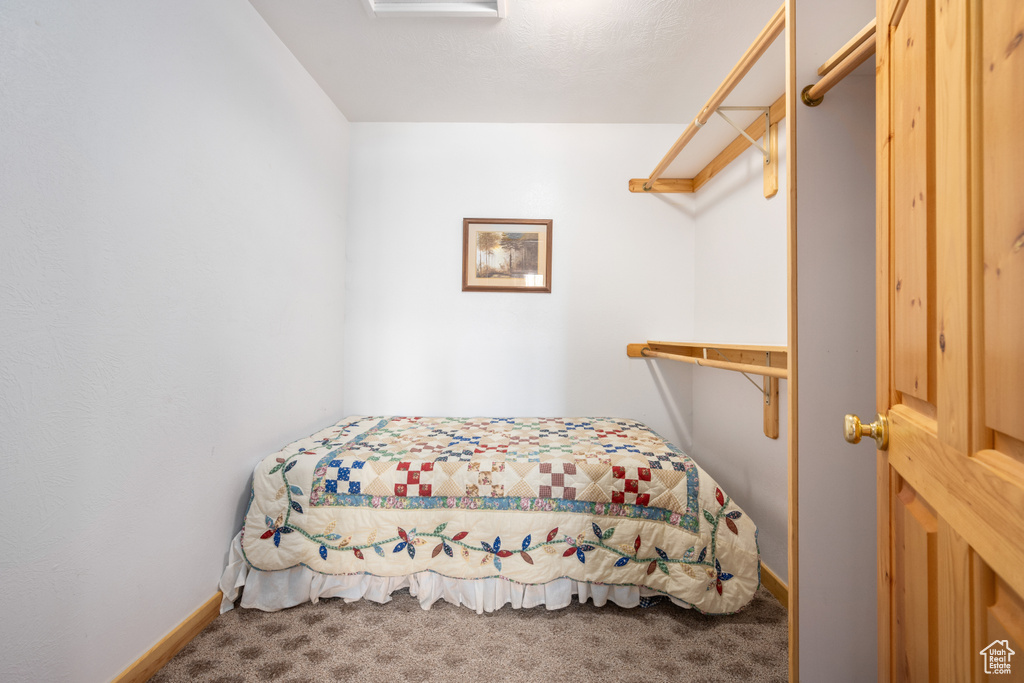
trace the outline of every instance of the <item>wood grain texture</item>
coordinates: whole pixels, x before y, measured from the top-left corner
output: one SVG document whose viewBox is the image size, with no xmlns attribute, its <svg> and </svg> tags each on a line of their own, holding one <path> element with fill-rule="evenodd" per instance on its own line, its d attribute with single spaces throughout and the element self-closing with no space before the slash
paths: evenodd
<svg viewBox="0 0 1024 683">
<path fill-rule="evenodd" d="M 893 146 L 893 218 L 899 229 L 895 231 L 894 258 L 895 262 L 894 359 L 895 389 L 925 401 L 933 402 L 931 329 L 934 318 L 933 297 L 928 289 L 934 281 L 929 275 L 933 269 L 934 231 L 932 226 L 934 194 L 933 136 L 932 42 L 929 35 L 930 5 L 922 0 L 910 3 L 892 37 L 892 87 L 894 92 L 892 124 Z"/>
<path fill-rule="evenodd" d="M 876 34 L 876 241 L 876 411 L 885 416 L 894 402 L 890 389 L 893 385 L 891 378 L 891 286 L 891 204 L 890 200 L 891 186 L 890 88 L 889 27 L 884 25 Z M 888 683 L 891 679 L 891 627 L 892 559 L 891 538 L 891 470 L 886 451 L 876 451 L 876 458 L 877 611 L 877 678 L 880 683 Z M 888 0 L 876 0 L 877 17 L 886 16 Z"/>
<path fill-rule="evenodd" d="M 779 379 L 772 377 L 763 377 L 763 383 L 764 391 L 768 398 L 764 405 L 764 411 L 763 430 L 766 437 L 776 440 L 779 436 L 780 421 L 779 414 Z"/>
<path fill-rule="evenodd" d="M 222 595 L 219 591 L 201 606 L 141 657 L 113 680 L 113 683 L 143 683 L 149 679 L 219 615 Z"/>
<path fill-rule="evenodd" d="M 636 193 L 690 193 L 694 192 L 694 180 L 685 178 L 667 179 L 662 178 L 651 182 L 648 178 L 629 179 L 629 191 Z M 649 190 L 644 188 L 648 184 L 652 185 Z"/>
<path fill-rule="evenodd" d="M 765 139 L 764 143 L 769 154 L 769 158 L 764 168 L 763 178 L 764 194 L 765 198 L 773 198 L 778 192 L 779 185 L 778 178 L 779 161 L 778 148 L 778 123 L 772 123 L 769 127 L 769 132 Z"/>
<path fill-rule="evenodd" d="M 1024 128 L 1021 123 L 1024 104 L 1024 2 L 993 2 L 984 4 L 981 30 L 984 42 L 981 73 L 983 102 L 999 104 L 984 107 L 980 115 L 985 141 L 982 153 L 984 181 L 983 206 L 984 280 L 985 412 L 988 427 L 1024 441 L 1024 354 L 1019 351 L 1024 335 L 1024 203 L 1021 199 L 1021 184 L 1024 179 Z"/>
<path fill-rule="evenodd" d="M 937 573 L 936 577 L 938 621 L 937 642 L 942 644 L 937 653 L 937 669 L 946 680 L 969 681 L 976 650 L 973 646 L 971 605 L 972 591 L 972 554 L 970 548 L 960 535 L 943 519 L 939 519 L 937 532 Z"/>
<path fill-rule="evenodd" d="M 891 430 L 890 461 L 894 468 L 913 485 L 918 492 L 933 504 L 965 540 L 1014 591 L 1024 594 L 1024 516 L 1024 490 L 1018 481 L 995 475 L 990 467 L 943 444 L 937 438 L 938 429 L 936 423 L 903 406 L 895 406 L 889 413 Z"/>
<path fill-rule="evenodd" d="M 1018 683 L 1024 680 L 1024 668 L 1018 666 L 1020 653 L 1024 652 L 1024 598 L 1007 585 L 978 555 L 972 555 L 972 571 L 974 579 L 972 583 L 972 644 L 979 644 L 976 651 L 997 640 L 1007 640 L 1010 649 L 1017 653 L 1010 661 L 1011 671 L 1009 675 L 999 675 L 998 679 Z M 989 681 L 997 678 L 984 673 L 985 661 L 982 657 L 973 657 L 971 663 L 975 681 Z"/>
<path fill-rule="evenodd" d="M 964 123 L 970 120 L 968 107 L 967 34 L 966 8 L 963 3 L 947 3 L 936 17 L 936 101 L 945 103 L 936 109 L 936 140 L 943 163 L 937 164 L 935 225 L 936 237 L 936 321 L 938 338 L 930 343 L 936 344 L 936 405 L 940 440 L 967 454 L 970 444 L 971 394 L 962 390 L 970 380 L 971 346 L 969 312 L 971 252 L 969 210 L 969 183 L 964 180 L 964 171 L 970 169 L 968 140 L 969 128 Z"/>
<path fill-rule="evenodd" d="M 820 66 L 818 70 L 819 77 L 823 77 L 833 70 L 867 40 L 873 39 L 876 29 L 876 19 L 873 19 L 863 28 L 849 41 Z"/>
<path fill-rule="evenodd" d="M 981 199 L 984 194 L 983 151 L 985 140 L 983 127 L 975 123 L 982 120 L 983 100 L 982 96 L 983 40 L 981 33 L 983 4 L 979 2 L 967 2 L 969 9 L 965 12 L 968 29 L 968 43 L 966 47 L 968 66 L 968 122 L 975 122 L 968 129 L 970 155 L 968 168 L 969 203 L 968 216 L 971 261 L 969 265 L 970 287 L 969 305 L 970 347 L 969 380 L 971 384 L 970 399 L 969 452 L 976 452 L 993 447 L 994 434 L 986 425 L 985 407 L 984 280 L 984 231 L 978 227 L 983 225 L 984 203 Z"/>
<path fill-rule="evenodd" d="M 937 520 L 933 512 L 909 485 L 901 483 L 894 500 L 894 543 L 901 550 L 895 555 L 894 572 L 894 619 L 897 625 L 893 645 L 895 655 L 893 677 L 897 681 L 937 681 L 937 637 L 936 554 Z"/>
<path fill-rule="evenodd" d="M 861 65 L 876 53 L 876 39 L 873 31 L 865 40 L 824 76 L 807 91 L 807 97 L 811 100 L 818 100 Z"/>
<path fill-rule="evenodd" d="M 1021 428 L 1020 382 L 1012 379 L 996 391 L 993 383 L 1016 372 L 1003 358 L 1024 356 L 1024 311 L 1018 302 L 1024 290 L 1012 290 L 1010 308 L 992 304 L 1003 296 L 993 264 L 1005 256 L 1014 231 L 1001 228 L 1024 219 L 1016 186 L 1007 176 L 1024 174 L 1018 106 L 1023 69 L 1002 81 L 999 67 L 1013 61 L 1024 36 L 1024 9 L 1014 0 L 878 0 L 879 18 L 893 13 L 889 33 L 878 32 L 878 289 L 879 410 L 889 401 L 890 451 L 878 460 L 879 527 L 879 680 L 986 680 L 978 653 L 994 640 L 1024 638 L 1024 464 L 1024 441 L 992 427 L 1003 409 L 1010 428 Z M 924 500 L 936 526 L 933 563 L 931 541 L 912 527 L 926 527 L 911 503 Z M 924 279 L 927 364 L 921 358 L 921 319 L 912 300 L 919 300 Z M 927 221 L 915 213 L 913 190 L 924 183 Z M 920 626 L 925 610 L 937 628 L 923 636 Z M 918 379 L 923 365 L 927 365 L 927 387 L 907 385 Z M 922 120 L 933 132 L 914 142 Z M 912 51 L 926 44 L 924 61 Z M 908 501 L 904 483 L 915 491 Z M 934 172 L 934 188 L 925 178 Z"/>
</svg>

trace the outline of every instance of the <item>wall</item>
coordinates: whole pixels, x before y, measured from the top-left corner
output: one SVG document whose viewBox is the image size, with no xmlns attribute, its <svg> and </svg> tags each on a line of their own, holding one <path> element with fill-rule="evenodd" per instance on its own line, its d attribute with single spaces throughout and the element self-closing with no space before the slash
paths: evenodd
<svg viewBox="0 0 1024 683">
<path fill-rule="evenodd" d="M 786 213 L 786 120 L 779 123 L 779 193 L 768 200 L 763 195 L 763 156 L 752 147 L 697 193 L 695 317 L 696 339 L 731 343 L 751 343 L 786 346 L 787 340 Z M 758 524 L 758 540 L 763 562 L 785 582 L 788 570 L 787 549 L 787 380 L 780 381 L 780 436 L 776 441 L 763 436 L 763 399 L 742 374 L 702 368 L 693 372 L 693 406 L 694 457 Z"/>
<path fill-rule="evenodd" d="M 0 419 L 0 495 L 6 515 L 0 534 L 0 571 L 5 585 L 0 605 L 0 680 L 98 681 L 113 678 L 214 593 L 230 538 L 238 530 L 252 467 L 264 455 L 341 414 L 347 123 L 245 0 L 159 2 L 10 0 L 0 5 Z"/>
<path fill-rule="evenodd" d="M 362 414 L 490 415 L 615 415 L 639 419 L 686 449 L 691 444 L 690 372 L 686 365 L 627 359 L 626 343 L 692 337 L 694 289 L 692 196 L 629 194 L 626 180 L 647 174 L 654 150 L 667 149 L 678 134 L 678 126 L 647 125 L 523 124 L 358 124 L 352 124 L 352 176 L 349 220 L 346 313 L 346 412 Z M 552 294 L 461 292 L 462 221 L 464 217 L 552 218 L 553 222 Z"/>
<path fill-rule="evenodd" d="M 799 387 L 800 571 L 801 675 L 803 680 L 862 681 L 876 678 L 876 562 L 875 455 L 872 442 L 851 446 L 841 439 L 843 415 L 851 411 L 870 421 L 875 414 L 875 299 L 874 77 L 869 65 L 827 93 L 824 103 L 814 110 L 798 105 L 798 157 Z M 800 58 L 800 82 L 812 82 L 816 66 L 825 59 Z M 850 37 L 869 20 L 870 15 L 848 32 Z"/>
</svg>

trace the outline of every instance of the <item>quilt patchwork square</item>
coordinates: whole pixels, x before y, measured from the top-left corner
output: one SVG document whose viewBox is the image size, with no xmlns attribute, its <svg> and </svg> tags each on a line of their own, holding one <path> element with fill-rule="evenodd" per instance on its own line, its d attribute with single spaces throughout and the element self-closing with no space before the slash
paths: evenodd
<svg viewBox="0 0 1024 683">
<path fill-rule="evenodd" d="M 467 467 L 466 495 L 477 497 L 504 497 L 505 491 L 503 475 L 505 468 L 505 462 L 474 460 Z"/>
<path fill-rule="evenodd" d="M 622 504 L 626 503 L 647 506 L 650 502 L 650 495 L 651 469 L 646 467 L 612 466 L 613 479 L 612 502 Z M 640 493 L 643 487 L 644 492 Z"/>
<path fill-rule="evenodd" d="M 325 490 L 330 493 L 359 494 L 362 488 L 362 472 L 366 461 L 357 460 L 347 461 L 336 459 L 332 459 L 326 465 L 326 472 L 324 476 L 324 482 Z"/>
<path fill-rule="evenodd" d="M 432 495 L 432 484 L 427 482 L 430 478 L 430 474 L 433 470 L 434 462 L 403 461 L 396 466 L 396 474 L 399 480 L 394 485 L 394 495 L 400 497 L 408 497 L 417 496 L 428 497 Z M 403 477 L 405 482 L 401 481 Z"/>
<path fill-rule="evenodd" d="M 553 461 L 539 463 L 540 481 L 539 492 L 540 498 L 553 498 L 567 500 L 575 500 L 578 492 L 575 477 L 579 472 L 576 463 Z"/>
</svg>

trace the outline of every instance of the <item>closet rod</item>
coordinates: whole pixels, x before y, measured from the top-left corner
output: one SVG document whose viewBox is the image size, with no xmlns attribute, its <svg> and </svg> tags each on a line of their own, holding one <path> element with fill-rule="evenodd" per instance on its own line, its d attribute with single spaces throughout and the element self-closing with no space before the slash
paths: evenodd
<svg viewBox="0 0 1024 683">
<path fill-rule="evenodd" d="M 784 2 L 750 47 L 693 120 L 659 163 L 644 184 L 644 190 L 650 190 L 653 183 L 658 179 L 715 111 L 771 45 L 785 27 L 785 4 Z"/>
<path fill-rule="evenodd" d="M 646 357 L 661 358 L 689 363 L 704 367 L 710 367 L 750 373 L 758 375 L 786 379 L 788 372 L 786 368 L 779 368 L 725 361 L 719 361 L 685 355 L 654 351 L 645 346 L 640 351 L 640 357 Z"/>
<path fill-rule="evenodd" d="M 805 87 L 800 97 L 806 106 L 818 106 L 823 100 L 824 95 L 841 80 L 851 73 L 875 53 L 876 49 L 876 20 L 873 20 L 866 26 L 849 42 L 819 68 L 819 75 L 823 76 L 817 83 Z"/>
</svg>

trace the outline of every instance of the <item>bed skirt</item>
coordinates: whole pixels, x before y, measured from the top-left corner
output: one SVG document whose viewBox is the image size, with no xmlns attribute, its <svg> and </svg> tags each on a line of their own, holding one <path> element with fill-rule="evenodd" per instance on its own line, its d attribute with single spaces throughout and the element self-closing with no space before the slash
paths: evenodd
<svg viewBox="0 0 1024 683">
<path fill-rule="evenodd" d="M 220 587 L 223 594 L 221 614 L 232 609 L 241 592 L 241 607 L 275 611 L 298 605 L 308 601 L 315 603 L 322 598 L 342 598 L 346 603 L 366 599 L 383 604 L 389 602 L 391 594 L 397 590 L 408 589 L 411 595 L 418 598 L 422 609 L 427 610 L 439 600 L 473 609 L 479 614 L 494 611 L 509 604 L 515 609 L 543 606 L 550 610 L 568 607 L 575 594 L 581 603 L 592 600 L 595 606 L 603 606 L 608 602 L 627 608 L 640 606 L 641 598 L 664 597 L 681 607 L 690 608 L 689 604 L 646 587 L 605 585 L 560 578 L 541 585 L 523 584 L 500 578 L 456 579 L 425 571 L 403 576 L 385 577 L 367 574 L 335 575 L 320 574 L 302 566 L 269 572 L 252 570 L 243 558 L 240 531 L 232 541 L 227 565 L 221 577 Z"/>
</svg>

